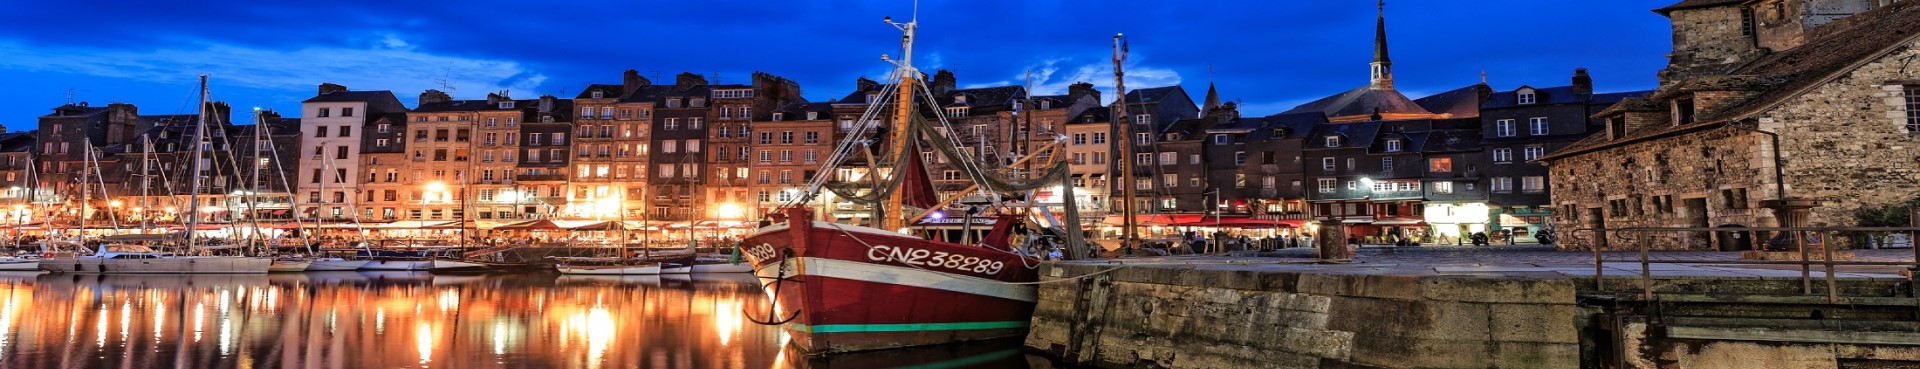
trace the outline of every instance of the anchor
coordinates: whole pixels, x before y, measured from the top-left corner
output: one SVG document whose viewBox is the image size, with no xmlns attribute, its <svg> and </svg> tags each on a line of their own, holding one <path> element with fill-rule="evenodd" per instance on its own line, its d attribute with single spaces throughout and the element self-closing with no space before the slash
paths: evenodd
<svg viewBox="0 0 1920 369">
<path fill-rule="evenodd" d="M 768 282 L 761 285 L 763 289 L 771 287 L 772 291 L 765 316 L 772 318 L 777 317 L 776 306 L 782 285 L 788 278 L 785 274 L 787 270 L 787 258 L 791 256 L 791 249 L 782 249 L 777 272 L 772 282 Z M 743 308 L 742 313 L 751 322 L 762 325 L 783 325 L 796 319 L 801 310 L 797 309 L 785 319 L 763 321 L 756 319 Z"/>
</svg>

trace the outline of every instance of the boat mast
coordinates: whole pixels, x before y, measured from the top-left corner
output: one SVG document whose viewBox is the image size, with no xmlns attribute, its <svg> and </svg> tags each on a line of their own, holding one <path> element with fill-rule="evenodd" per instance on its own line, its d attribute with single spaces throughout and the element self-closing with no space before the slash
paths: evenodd
<svg viewBox="0 0 1920 369">
<path fill-rule="evenodd" d="M 190 252 L 195 249 L 195 234 L 198 222 L 199 203 L 198 192 L 200 188 L 201 178 L 200 172 L 201 168 L 200 162 L 204 153 L 203 147 L 205 139 L 204 134 L 206 127 L 207 115 L 211 113 L 207 107 L 208 102 L 207 75 L 203 74 L 199 76 L 200 82 L 200 95 L 199 112 L 192 138 L 192 149 L 194 153 L 191 157 L 188 171 L 190 179 L 189 194 L 189 206 L 185 209 L 188 216 L 186 226 L 186 249 Z"/>
<path fill-rule="evenodd" d="M 81 190 L 79 219 L 78 222 L 78 232 L 83 235 L 86 233 L 89 204 L 88 204 L 90 193 L 87 183 L 88 178 L 91 174 L 90 167 L 95 164 L 87 158 L 92 156 L 91 138 L 83 139 L 83 155 L 82 160 L 83 166 L 79 180 L 79 185 Z"/>
<path fill-rule="evenodd" d="M 151 214 L 150 193 L 152 153 L 154 147 L 152 143 L 150 135 L 143 135 L 141 179 L 141 205 L 142 212 L 141 221 L 142 233 L 152 228 L 149 214 Z"/>
<path fill-rule="evenodd" d="M 259 248 L 258 238 L 261 234 L 257 210 L 257 204 L 260 194 L 259 187 L 261 187 L 258 158 L 264 137 L 262 133 L 262 129 L 267 129 L 262 112 L 255 107 L 253 144 L 246 148 L 255 154 L 248 156 L 253 162 L 247 164 L 250 169 L 250 174 L 246 190 L 243 194 L 246 206 L 247 218 L 252 228 L 247 237 L 249 248 Z M 232 158 L 235 151 L 230 147 L 228 157 Z"/>
<path fill-rule="evenodd" d="M 898 97 L 895 108 L 895 116 L 891 126 L 891 136 L 889 140 L 889 154 L 896 160 L 906 160 L 910 142 L 915 136 L 910 129 L 909 123 L 913 113 L 912 105 L 915 88 L 914 83 L 919 79 L 919 72 L 912 65 L 912 48 L 917 26 L 917 11 L 914 20 L 904 23 L 893 22 L 889 17 L 882 21 L 894 26 L 902 31 L 902 56 L 899 61 L 893 63 L 896 67 L 895 73 L 898 79 L 898 86 L 896 90 Z M 897 189 L 889 194 L 887 201 L 883 203 L 882 218 L 877 220 L 881 229 L 892 231 L 904 229 L 906 224 L 903 210 L 905 190 Z M 895 177 L 911 174 L 902 172 L 890 173 Z M 883 54 L 882 60 L 889 59 Z"/>
<path fill-rule="evenodd" d="M 1113 115 L 1109 120 L 1117 131 L 1114 139 L 1118 141 L 1120 148 L 1118 157 L 1112 158 L 1119 162 L 1121 169 L 1119 185 L 1123 190 L 1121 206 L 1123 219 L 1123 232 L 1121 236 L 1122 249 L 1129 253 L 1137 243 L 1136 222 L 1133 216 L 1136 212 L 1135 183 L 1126 183 L 1130 181 L 1137 182 L 1135 177 L 1134 158 L 1128 156 L 1136 156 L 1131 129 L 1131 120 L 1127 112 L 1126 92 L 1124 82 L 1123 64 L 1127 57 L 1128 51 L 1125 36 L 1117 33 L 1113 40 L 1114 53 L 1112 58 L 1117 98 Z M 1080 248 L 1074 247 L 1068 251 L 1077 254 Z M 1115 181 L 1109 181 L 1109 185 L 1113 185 Z M 1076 259 L 1083 257 L 1075 254 Z"/>
</svg>

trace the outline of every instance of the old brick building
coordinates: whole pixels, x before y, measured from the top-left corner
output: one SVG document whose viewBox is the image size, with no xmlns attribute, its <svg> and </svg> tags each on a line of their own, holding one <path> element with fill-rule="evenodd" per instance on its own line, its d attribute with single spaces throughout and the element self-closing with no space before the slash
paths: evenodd
<svg viewBox="0 0 1920 369">
<path fill-rule="evenodd" d="M 1546 156 L 1553 204 L 1561 209 L 1554 225 L 1564 228 L 1652 226 L 1777 226 L 1773 211 L 1759 208 L 1763 200 L 1791 197 L 1821 200 L 1811 219 L 1814 224 L 1849 225 L 1857 208 L 1908 201 L 1920 193 L 1920 164 L 1903 158 L 1916 157 L 1912 135 L 1920 131 L 1919 72 L 1906 65 L 1920 55 L 1912 32 L 1887 32 L 1920 26 L 1920 5 L 1914 2 L 1756 1 L 1689 0 L 1658 10 L 1672 20 L 1675 41 L 1669 67 L 1661 72 L 1662 86 L 1644 99 L 1629 99 L 1596 115 L 1605 121 L 1606 129 Z M 1712 248 L 1710 235 L 1673 235 L 1653 244 L 1662 248 Z M 1571 239 L 1564 248 L 1585 248 L 1591 245 Z"/>
</svg>

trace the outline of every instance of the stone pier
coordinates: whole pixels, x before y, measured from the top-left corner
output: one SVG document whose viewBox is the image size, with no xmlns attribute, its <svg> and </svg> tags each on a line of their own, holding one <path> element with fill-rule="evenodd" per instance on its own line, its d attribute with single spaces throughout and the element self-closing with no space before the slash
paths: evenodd
<svg viewBox="0 0 1920 369">
<path fill-rule="evenodd" d="M 1646 309 L 1638 309 L 1638 264 L 1608 264 L 1608 282 L 1619 291 L 1594 292 L 1592 263 L 1443 264 L 1405 260 L 1368 263 L 1364 254 L 1356 264 L 1316 264 L 1301 260 L 1276 262 L 1229 258 L 1132 260 L 1125 267 L 1102 273 L 1120 264 L 1089 262 L 1050 263 L 1040 269 L 1045 281 L 1092 275 L 1040 286 L 1040 301 L 1026 345 L 1069 363 L 1115 368 L 1598 368 L 1603 366 L 1645 368 L 1738 368 L 1738 357 L 1800 357 L 1826 364 L 1794 367 L 1839 368 L 1844 354 L 1832 354 L 1835 342 L 1813 343 L 1830 353 L 1824 356 L 1802 356 L 1807 347 L 1786 336 L 1751 343 L 1737 340 L 1702 341 L 1709 333 L 1769 328 L 1772 321 L 1751 321 L 1738 317 L 1697 320 L 1733 325 L 1702 328 L 1661 326 L 1649 336 Z M 1695 265 L 1690 276 L 1666 276 L 1656 282 L 1676 299 L 1712 296 L 1716 304 L 1769 317 L 1798 314 L 1771 299 L 1742 300 L 1739 296 L 1798 292 L 1797 271 L 1757 270 L 1748 275 Z M 1898 312 L 1904 300 L 1907 322 L 1915 322 L 1911 283 L 1890 274 L 1868 279 L 1856 273 L 1842 286 L 1852 293 L 1902 296 L 1885 299 Z M 1912 345 L 1849 346 L 1851 351 L 1904 360 L 1920 360 L 1920 323 L 1901 327 L 1898 316 L 1875 316 L 1896 324 L 1873 326 L 1896 331 L 1890 336 L 1873 336 L 1881 340 L 1915 339 Z M 1674 344 L 1667 331 L 1694 332 L 1684 344 Z M 1715 350 L 1683 350 L 1711 343 Z M 1661 273 L 1688 269 L 1676 264 Z M 1692 357 L 1693 352 L 1722 357 Z"/>
</svg>

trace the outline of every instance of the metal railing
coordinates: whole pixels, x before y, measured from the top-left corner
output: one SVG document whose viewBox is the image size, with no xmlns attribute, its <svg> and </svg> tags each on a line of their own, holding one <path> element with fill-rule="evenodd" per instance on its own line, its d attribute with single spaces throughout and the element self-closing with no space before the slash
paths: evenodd
<svg viewBox="0 0 1920 369">
<path fill-rule="evenodd" d="M 1846 246 L 1828 242 L 1840 238 L 1837 233 L 1848 232 L 1851 237 L 1867 236 L 1869 232 L 1901 232 L 1908 237 L 1909 245 L 1920 244 L 1920 226 L 1904 227 L 1675 227 L 1579 228 L 1566 233 L 1569 238 L 1586 243 L 1592 249 L 1595 272 L 1595 291 L 1605 292 L 1605 263 L 1610 261 L 1603 256 L 1613 241 L 1633 238 L 1640 268 L 1641 298 L 1653 300 L 1652 273 L 1651 264 L 1782 265 L 1798 265 L 1801 273 L 1802 295 L 1814 295 L 1812 267 L 1817 263 L 1823 266 L 1826 291 L 1825 302 L 1831 304 L 1844 303 L 1839 294 L 1835 266 L 1904 266 L 1912 270 L 1920 270 L 1920 247 L 1913 247 L 1913 261 L 1835 261 L 1834 248 Z M 1767 244 L 1783 237 L 1791 239 L 1792 249 L 1784 252 L 1798 252 L 1798 260 L 1764 260 L 1650 259 L 1650 248 L 1659 234 L 1675 234 L 1700 240 L 1705 239 L 1714 247 L 1726 240 L 1715 240 L 1715 235 L 1722 237 L 1746 234 L 1752 250 L 1767 251 Z M 1823 254 L 1820 260 L 1811 260 L 1808 240 L 1815 242 Z M 1775 237 L 1767 237 L 1765 241 L 1753 236 L 1763 233 L 1774 233 Z"/>
</svg>

